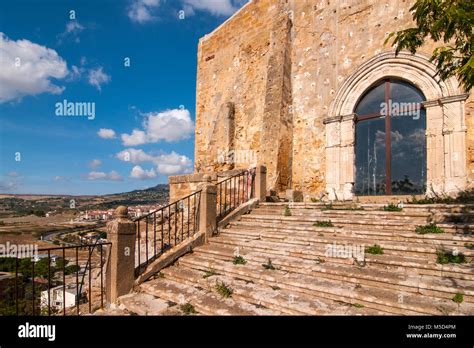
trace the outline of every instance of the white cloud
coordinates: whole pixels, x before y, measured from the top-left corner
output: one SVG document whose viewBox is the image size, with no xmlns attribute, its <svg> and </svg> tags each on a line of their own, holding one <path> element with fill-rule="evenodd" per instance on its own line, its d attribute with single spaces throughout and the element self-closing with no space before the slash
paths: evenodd
<svg viewBox="0 0 474 348">
<path fill-rule="evenodd" d="M 188 15 L 194 14 L 194 10 L 204 11 L 208 12 L 213 15 L 218 16 L 229 16 L 236 12 L 241 6 L 247 2 L 247 0 L 182 0 L 185 11 Z"/>
<path fill-rule="evenodd" d="M 69 74 L 66 62 L 59 56 L 55 50 L 34 43 L 28 40 L 20 40 L 14 41 L 9 39 L 5 34 L 0 32 L 0 103 L 20 99 L 25 96 L 46 93 L 58 94 L 62 93 L 65 88 L 56 85 L 52 83 L 51 79 L 63 79 Z"/>
<path fill-rule="evenodd" d="M 126 134 L 122 134 L 121 137 L 124 146 L 133 146 L 145 144 L 147 141 L 147 137 L 145 132 L 143 131 L 137 130 L 133 130 L 131 135 Z"/>
<path fill-rule="evenodd" d="M 93 171 L 94 172 L 90 172 L 87 176 L 87 179 L 92 181 L 101 180 L 115 181 L 119 181 L 123 180 L 119 173 L 115 172 L 117 171 L 112 171 L 108 173 L 103 172 L 99 172 Z"/>
<path fill-rule="evenodd" d="M 88 80 L 89 84 L 95 86 L 100 92 L 101 90 L 101 85 L 104 84 L 108 83 L 111 79 L 111 77 L 105 73 L 103 71 L 103 67 L 99 67 L 95 69 L 90 69 L 88 75 Z"/>
<path fill-rule="evenodd" d="M 142 24 L 155 20 L 157 18 L 153 14 L 154 10 L 159 7 L 160 0 L 133 0 L 128 10 L 128 15 L 130 19 L 134 22 Z"/>
<path fill-rule="evenodd" d="M 110 129 L 101 128 L 97 133 L 99 137 L 106 139 L 112 139 L 116 137 L 116 134 L 114 130 Z"/>
<path fill-rule="evenodd" d="M 156 177 L 156 173 L 154 169 L 149 170 L 145 170 L 140 166 L 136 165 L 138 166 L 133 167 L 133 168 L 130 174 L 130 177 L 134 179 L 144 180 L 151 179 Z"/>
<path fill-rule="evenodd" d="M 153 162 L 154 158 L 154 157 L 144 152 L 143 150 L 139 149 L 139 150 L 131 148 L 131 149 L 124 150 L 116 154 L 116 158 L 120 159 L 121 161 L 130 162 L 133 164 L 136 164 L 146 162 Z"/>
<path fill-rule="evenodd" d="M 85 29 L 85 27 L 75 20 L 70 20 L 66 25 L 65 31 L 58 35 L 58 43 L 60 44 L 67 39 L 70 38 L 75 42 L 78 43 L 80 42 L 79 34 Z"/>
<path fill-rule="evenodd" d="M 145 114 L 145 120 L 143 124 L 144 130 L 133 130 L 131 134 L 121 134 L 122 141 L 125 146 L 132 146 L 141 145 L 147 143 L 155 143 L 161 140 L 169 142 L 177 141 L 190 138 L 194 131 L 194 123 L 191 118 L 190 112 L 186 109 L 174 109 L 161 112 L 154 112 Z"/>
<path fill-rule="evenodd" d="M 153 163 L 156 167 L 156 172 L 166 175 L 170 175 L 190 173 L 192 172 L 192 160 L 186 156 L 180 155 L 173 151 L 169 154 L 165 153 L 155 156 L 144 152 L 143 150 L 130 148 L 117 153 L 115 157 L 125 162 L 129 162 L 133 164 L 137 164 L 146 162 Z"/>
<path fill-rule="evenodd" d="M 96 169 L 102 164 L 101 160 L 95 159 L 91 161 L 90 160 L 89 164 L 88 164 L 91 169 Z"/>
<path fill-rule="evenodd" d="M 70 177 L 56 176 L 54 176 L 53 179 L 56 182 L 66 181 L 70 181 L 71 179 Z"/>
</svg>

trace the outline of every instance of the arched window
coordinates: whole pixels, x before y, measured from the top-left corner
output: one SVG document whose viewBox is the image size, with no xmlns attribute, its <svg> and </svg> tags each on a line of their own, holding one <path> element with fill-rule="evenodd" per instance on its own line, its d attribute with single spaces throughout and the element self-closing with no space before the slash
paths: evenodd
<svg viewBox="0 0 474 348">
<path fill-rule="evenodd" d="M 355 162 L 356 169 L 354 190 L 356 195 L 372 195 L 421 194 L 426 192 L 426 114 L 421 102 L 425 101 L 424 95 L 414 86 L 404 81 L 392 79 L 386 79 L 373 86 L 362 96 L 355 109 L 356 117 Z"/>
</svg>

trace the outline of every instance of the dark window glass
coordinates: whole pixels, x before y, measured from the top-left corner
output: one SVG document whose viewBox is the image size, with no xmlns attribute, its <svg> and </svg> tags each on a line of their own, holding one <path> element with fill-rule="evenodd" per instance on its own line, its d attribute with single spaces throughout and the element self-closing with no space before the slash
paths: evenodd
<svg viewBox="0 0 474 348">
<path fill-rule="evenodd" d="M 357 123 L 356 128 L 356 176 L 355 193 L 359 195 L 382 195 L 386 193 L 385 189 L 386 173 L 385 169 L 386 165 L 385 120 L 380 118 L 377 118 Z"/>
<path fill-rule="evenodd" d="M 357 106 L 355 112 L 358 115 L 365 115 L 375 113 L 379 113 L 381 109 L 381 104 L 385 102 L 385 83 L 382 83 L 374 87 L 367 93 L 362 97 Z"/>
<path fill-rule="evenodd" d="M 392 80 L 386 80 L 375 85 L 362 97 L 355 111 L 357 115 L 356 132 L 356 162 L 355 185 L 354 190 L 357 195 L 412 194 L 426 193 L 426 113 L 421 104 L 425 99 L 422 93 L 414 86 L 404 81 Z M 386 117 L 380 116 L 378 114 L 388 115 Z"/>
<path fill-rule="evenodd" d="M 419 114 L 411 117 L 410 115 L 396 116 L 391 116 L 391 150 L 392 156 L 391 185 L 393 194 L 413 194 L 424 193 L 426 189 L 426 114 L 425 110 L 421 110 Z"/>
</svg>

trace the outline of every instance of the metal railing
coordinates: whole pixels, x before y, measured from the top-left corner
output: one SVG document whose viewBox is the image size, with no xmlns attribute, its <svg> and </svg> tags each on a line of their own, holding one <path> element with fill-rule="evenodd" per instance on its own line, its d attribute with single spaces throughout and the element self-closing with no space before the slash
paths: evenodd
<svg viewBox="0 0 474 348">
<path fill-rule="evenodd" d="M 239 206 L 248 201 L 254 196 L 254 189 L 255 169 L 251 169 L 249 170 L 244 170 L 237 174 L 223 180 L 217 184 L 217 220 L 218 222 L 222 220 Z"/>
<path fill-rule="evenodd" d="M 14 277 L 6 279 L 0 289 L 0 315 L 33 316 L 72 315 L 78 315 L 104 307 L 105 281 L 104 273 L 106 249 L 112 243 L 96 243 L 92 244 L 62 247 L 39 248 L 37 256 L 32 258 L 4 257 L 0 258 L 3 270 L 8 270 Z"/>
<path fill-rule="evenodd" d="M 201 190 L 200 190 L 146 215 L 134 219 L 137 234 L 136 243 L 136 255 L 135 266 L 136 264 L 135 276 L 139 275 L 145 270 L 149 263 L 156 259 L 167 250 L 178 244 L 197 233 L 199 228 L 199 213 Z"/>
</svg>

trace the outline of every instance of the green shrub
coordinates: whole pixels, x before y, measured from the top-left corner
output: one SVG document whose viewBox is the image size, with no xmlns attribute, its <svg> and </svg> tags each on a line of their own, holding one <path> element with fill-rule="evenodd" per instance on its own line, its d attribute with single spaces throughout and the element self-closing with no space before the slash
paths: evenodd
<svg viewBox="0 0 474 348">
<path fill-rule="evenodd" d="M 239 265 L 243 265 L 247 263 L 247 261 L 241 256 L 235 256 L 232 261 L 234 263 L 232 264 Z"/>
<path fill-rule="evenodd" d="M 334 227 L 333 223 L 329 220 L 330 221 L 316 221 L 313 225 L 313 226 L 318 227 Z"/>
<path fill-rule="evenodd" d="M 462 303 L 463 301 L 463 295 L 459 293 L 458 293 L 452 298 L 452 302 L 453 301 L 457 303 Z"/>
<path fill-rule="evenodd" d="M 285 207 L 284 216 L 292 216 L 291 210 L 289 206 L 290 205 L 286 205 Z"/>
<path fill-rule="evenodd" d="M 217 291 L 222 297 L 227 298 L 231 297 L 233 292 L 234 291 L 223 282 L 220 282 L 216 280 L 216 284 L 215 287 Z"/>
<path fill-rule="evenodd" d="M 186 315 L 198 314 L 197 313 L 197 312 L 192 304 L 188 303 L 180 305 L 180 307 L 181 311 Z"/>
<path fill-rule="evenodd" d="M 384 206 L 383 210 L 385 211 L 392 212 L 400 212 L 404 209 L 396 205 L 392 203 L 391 202 L 388 206 Z"/>
<path fill-rule="evenodd" d="M 205 274 L 203 276 L 204 279 L 208 278 L 215 275 L 218 275 L 218 273 L 211 269 L 212 270 L 206 271 L 205 270 Z"/>
<path fill-rule="evenodd" d="M 368 247 L 365 250 L 366 253 L 373 254 L 384 254 L 383 249 L 383 248 L 376 244 L 375 245 Z"/>
<path fill-rule="evenodd" d="M 461 253 L 456 254 L 458 255 L 454 255 L 452 254 L 454 253 L 445 251 L 439 250 L 437 252 L 437 263 L 442 264 L 455 263 L 457 264 L 466 263 L 466 259 L 464 255 Z"/>
<path fill-rule="evenodd" d="M 357 303 L 352 304 L 354 307 L 359 308 L 363 308 L 364 306 L 364 305 Z"/>
<path fill-rule="evenodd" d="M 433 223 L 430 223 L 430 224 L 423 226 L 417 226 L 415 230 L 416 233 L 421 234 L 439 234 L 444 233 L 444 230 Z"/>
</svg>

